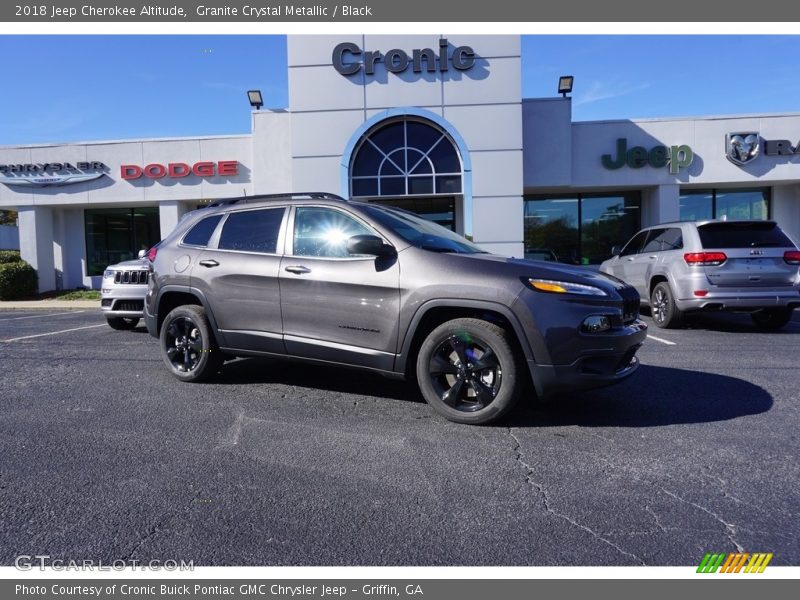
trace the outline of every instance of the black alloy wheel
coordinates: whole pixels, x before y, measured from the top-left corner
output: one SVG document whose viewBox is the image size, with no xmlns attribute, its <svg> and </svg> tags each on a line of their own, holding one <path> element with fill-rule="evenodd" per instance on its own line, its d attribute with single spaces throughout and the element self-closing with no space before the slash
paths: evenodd
<svg viewBox="0 0 800 600">
<path fill-rule="evenodd" d="M 168 314 L 162 326 L 160 337 L 162 357 L 172 374 L 182 381 L 198 382 L 206 379 L 215 373 L 222 363 L 222 358 L 203 307 L 185 304 L 176 308 Z"/>
<path fill-rule="evenodd" d="M 497 324 L 475 318 L 460 318 L 443 323 L 430 332 L 420 347 L 416 363 L 416 379 L 425 400 L 439 413 L 451 421 L 472 424 L 486 424 L 498 419 L 512 409 L 520 397 L 525 382 L 523 358 L 511 334 Z"/>
<path fill-rule="evenodd" d="M 178 317 L 170 322 L 167 328 L 166 343 L 165 350 L 173 368 L 183 373 L 187 373 L 195 369 L 199 365 L 203 350 L 203 341 L 201 333 L 194 322 L 189 317 Z"/>
<path fill-rule="evenodd" d="M 438 345 L 429 362 L 429 373 L 433 387 L 443 403 L 461 412 L 474 412 L 487 407 L 495 400 L 502 384 L 502 368 L 493 349 L 483 340 L 464 334 L 450 336 Z"/>
</svg>

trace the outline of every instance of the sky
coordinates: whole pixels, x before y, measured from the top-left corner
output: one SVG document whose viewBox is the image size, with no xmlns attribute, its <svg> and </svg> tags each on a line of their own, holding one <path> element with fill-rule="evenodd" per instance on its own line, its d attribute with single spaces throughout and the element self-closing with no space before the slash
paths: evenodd
<svg viewBox="0 0 800 600">
<path fill-rule="evenodd" d="M 247 89 L 261 89 L 266 107 L 285 108 L 288 104 L 285 36 L 220 36 L 198 35 L 164 36 L 4 36 L 0 36 L 0 56 L 5 57 L 0 79 L 0 145 L 140 138 L 250 133 L 250 109 L 245 93 Z M 800 111 L 800 83 L 796 58 L 800 53 L 800 36 L 644 36 L 531 35 L 522 37 L 523 97 L 555 97 L 558 75 L 574 75 L 573 120 L 592 120 L 680 116 L 793 112 Z M 478 35 L 473 45 L 479 50 Z"/>
</svg>

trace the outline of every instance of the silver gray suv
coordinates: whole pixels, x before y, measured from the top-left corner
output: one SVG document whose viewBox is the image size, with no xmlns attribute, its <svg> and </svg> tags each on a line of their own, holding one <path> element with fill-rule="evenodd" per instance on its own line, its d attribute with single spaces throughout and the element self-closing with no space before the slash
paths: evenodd
<svg viewBox="0 0 800 600">
<path fill-rule="evenodd" d="M 695 311 L 725 310 L 749 312 L 756 326 L 768 330 L 779 329 L 789 322 L 793 309 L 800 306 L 800 252 L 794 242 L 772 221 L 711 221 L 667 223 L 647 228 L 639 232 L 622 248 L 613 250 L 614 256 L 601 264 L 600 271 L 619 278 L 636 288 L 650 308 L 654 323 L 661 328 L 680 327 L 685 313 Z"/>
<path fill-rule="evenodd" d="M 101 310 L 108 323 L 113 329 L 122 330 L 129 330 L 136 327 L 143 315 L 143 306 L 148 287 L 149 269 L 150 264 L 147 258 L 140 258 L 108 266 L 104 271 L 101 286 Z"/>
<path fill-rule="evenodd" d="M 531 382 L 540 396 L 607 385 L 629 377 L 639 366 L 635 353 L 646 337 L 646 325 L 638 319 L 639 295 L 634 289 L 613 277 L 579 267 L 510 258 L 489 254 L 463 237 L 407 211 L 374 204 L 350 202 L 329 194 L 317 193 L 244 198 L 218 202 L 187 217 L 152 253 L 152 271 L 145 306 L 145 319 L 149 333 L 160 340 L 161 355 L 169 371 L 181 381 L 202 381 L 217 372 L 226 357 L 269 356 L 366 369 L 392 377 L 415 379 L 426 401 L 445 418 L 464 423 L 487 423 L 509 412 Z"/>
</svg>

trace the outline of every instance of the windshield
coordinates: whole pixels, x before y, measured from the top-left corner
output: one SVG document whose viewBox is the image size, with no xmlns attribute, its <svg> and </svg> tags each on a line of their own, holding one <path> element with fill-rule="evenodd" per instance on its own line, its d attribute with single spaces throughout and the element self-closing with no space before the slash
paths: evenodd
<svg viewBox="0 0 800 600">
<path fill-rule="evenodd" d="M 437 252 L 447 252 L 471 254 L 476 253 L 487 253 L 483 249 L 456 233 L 410 212 L 400 209 L 383 207 L 374 205 L 363 206 L 364 211 L 377 222 L 386 227 L 412 245 L 422 249 Z"/>
</svg>

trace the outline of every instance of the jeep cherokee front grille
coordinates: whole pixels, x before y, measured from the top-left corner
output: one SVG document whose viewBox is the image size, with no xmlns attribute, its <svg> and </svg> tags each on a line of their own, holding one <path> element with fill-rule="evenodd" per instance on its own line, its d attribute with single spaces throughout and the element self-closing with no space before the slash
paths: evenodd
<svg viewBox="0 0 800 600">
<path fill-rule="evenodd" d="M 147 284 L 149 275 L 148 271 L 142 270 L 134 270 L 130 271 L 115 271 L 114 282 L 118 284 Z"/>
</svg>

